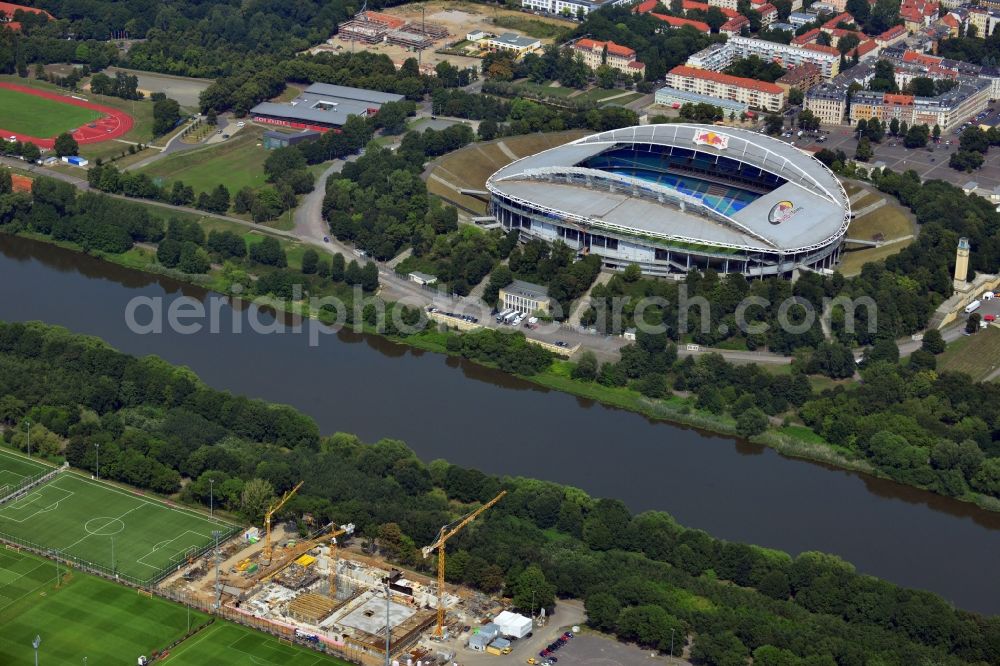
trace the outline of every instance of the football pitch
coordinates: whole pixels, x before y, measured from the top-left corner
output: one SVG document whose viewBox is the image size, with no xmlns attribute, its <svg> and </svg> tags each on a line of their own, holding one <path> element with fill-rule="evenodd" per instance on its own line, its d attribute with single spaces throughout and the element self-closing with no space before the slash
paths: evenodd
<svg viewBox="0 0 1000 666">
<path fill-rule="evenodd" d="M 82 664 L 85 656 L 90 664 L 134 664 L 137 657 L 165 647 L 185 634 L 189 626 L 196 627 L 208 619 L 204 614 L 164 600 L 140 595 L 136 590 L 75 571 L 56 588 L 56 563 L 0 547 L 0 664 L 30 665 L 34 658 L 32 641 L 36 635 L 40 637 L 39 664 Z"/>
<path fill-rule="evenodd" d="M 154 581 L 169 570 L 193 557 L 213 543 L 213 530 L 221 531 L 220 542 L 238 529 L 235 525 L 211 520 L 206 516 L 170 505 L 161 500 L 99 482 L 74 473 L 64 472 L 16 500 L 0 505 L 0 534 L 13 541 L 29 544 L 46 551 L 54 551 L 58 556 L 84 562 L 144 584 Z M 0 466 L 6 465 L 6 458 L 0 458 Z"/>
<path fill-rule="evenodd" d="M 163 662 L 175 666 L 201 666 L 208 664 L 215 666 L 243 666 L 248 664 L 262 666 L 349 666 L 347 662 L 317 653 L 307 649 L 280 642 L 276 637 L 237 625 L 221 622 L 217 622 L 171 651 L 170 656 Z"/>
<path fill-rule="evenodd" d="M 101 114 L 95 110 L 58 102 L 53 100 L 8 89 L 0 88 L 0 127 L 11 132 L 37 137 L 53 137 L 61 133 L 74 129 L 99 118 Z"/>
<path fill-rule="evenodd" d="M 0 450 L 0 499 L 24 485 L 27 480 L 31 478 L 52 470 L 54 468 L 44 464 L 10 452 Z"/>
</svg>

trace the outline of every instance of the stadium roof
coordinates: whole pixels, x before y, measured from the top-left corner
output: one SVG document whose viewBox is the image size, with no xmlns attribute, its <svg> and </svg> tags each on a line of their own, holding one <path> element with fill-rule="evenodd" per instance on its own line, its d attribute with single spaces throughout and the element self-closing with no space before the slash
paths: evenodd
<svg viewBox="0 0 1000 666">
<path fill-rule="evenodd" d="M 624 128 L 596 134 L 518 160 L 495 172 L 486 183 L 489 191 L 517 199 L 569 221 L 628 234 L 765 251 L 794 252 L 822 246 L 845 232 L 849 216 L 849 202 L 837 178 L 819 160 L 781 141 L 746 130 L 703 125 L 667 124 Z M 728 216 L 707 208 L 699 201 L 669 188 L 625 175 L 578 166 L 582 161 L 615 147 L 634 143 L 678 146 L 742 161 L 783 178 L 788 181 Z M 708 131 L 727 144 L 722 148 L 694 142 Z M 592 188 L 567 178 L 567 174 L 593 180 Z M 605 183 L 613 183 L 615 187 L 601 187 Z"/>
</svg>

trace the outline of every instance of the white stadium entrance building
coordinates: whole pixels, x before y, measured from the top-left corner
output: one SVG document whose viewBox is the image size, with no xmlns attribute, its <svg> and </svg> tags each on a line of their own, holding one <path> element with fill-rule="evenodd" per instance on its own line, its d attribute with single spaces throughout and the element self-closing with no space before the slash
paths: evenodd
<svg viewBox="0 0 1000 666">
<path fill-rule="evenodd" d="M 649 275 L 667 275 L 711 268 L 721 273 L 739 272 L 751 277 L 790 274 L 794 269 L 820 270 L 832 268 L 838 260 L 850 216 L 849 198 L 834 173 L 812 156 L 776 139 L 746 130 L 705 125 L 665 124 L 631 127 L 599 133 L 517 160 L 494 173 L 487 181 L 491 214 L 507 229 L 519 229 L 523 240 L 562 241 L 581 254 L 599 254 L 607 268 L 622 269 L 633 262 Z"/>
</svg>

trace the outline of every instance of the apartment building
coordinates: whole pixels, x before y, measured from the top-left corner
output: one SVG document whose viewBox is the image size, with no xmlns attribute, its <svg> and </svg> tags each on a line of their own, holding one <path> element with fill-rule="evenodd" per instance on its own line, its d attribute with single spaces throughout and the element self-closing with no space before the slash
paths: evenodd
<svg viewBox="0 0 1000 666">
<path fill-rule="evenodd" d="M 577 41 L 572 47 L 574 53 L 579 55 L 583 61 L 590 69 L 595 70 L 602 65 L 605 64 L 619 71 L 630 75 L 636 73 L 643 74 L 645 70 L 645 65 L 637 60 L 635 50 L 625 46 L 617 44 L 612 41 L 601 41 L 585 38 Z"/>
<path fill-rule="evenodd" d="M 667 76 L 667 85 L 675 89 L 746 104 L 750 107 L 771 112 L 779 112 L 785 106 L 786 92 L 777 85 L 748 78 L 732 76 L 718 72 L 680 65 L 671 70 Z"/>
</svg>

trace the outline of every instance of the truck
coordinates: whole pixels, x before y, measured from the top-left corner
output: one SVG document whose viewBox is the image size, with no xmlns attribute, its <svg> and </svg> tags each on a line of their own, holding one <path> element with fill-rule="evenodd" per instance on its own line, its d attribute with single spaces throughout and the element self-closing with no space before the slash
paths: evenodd
<svg viewBox="0 0 1000 666">
<path fill-rule="evenodd" d="M 488 645 L 485 650 L 488 654 L 497 655 L 497 656 L 502 655 L 510 654 L 513 648 L 509 647 L 498 648 L 492 645 Z"/>
<path fill-rule="evenodd" d="M 520 312 L 515 310 L 507 314 L 504 318 L 502 322 L 509 325 L 516 319 L 520 316 Z"/>
<path fill-rule="evenodd" d="M 496 319 L 497 323 L 503 323 L 506 317 L 514 311 L 508 308 L 504 310 L 497 314 Z"/>
<path fill-rule="evenodd" d="M 974 300 L 965 307 L 963 311 L 967 314 L 971 314 L 980 308 L 983 303 L 979 300 Z"/>
</svg>

